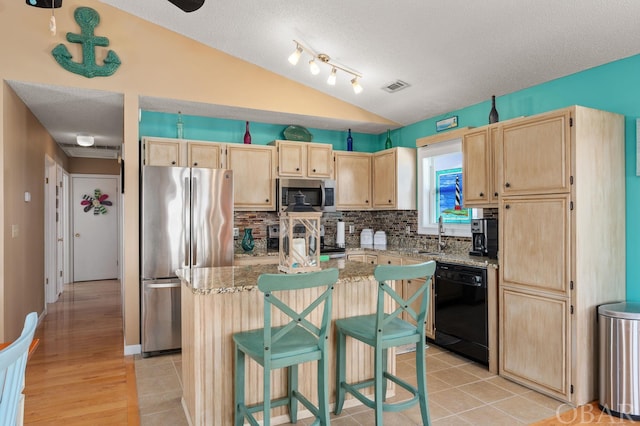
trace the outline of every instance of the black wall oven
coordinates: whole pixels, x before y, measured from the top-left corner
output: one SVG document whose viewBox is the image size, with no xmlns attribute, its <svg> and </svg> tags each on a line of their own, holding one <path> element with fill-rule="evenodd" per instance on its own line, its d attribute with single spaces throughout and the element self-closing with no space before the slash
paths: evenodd
<svg viewBox="0 0 640 426">
<path fill-rule="evenodd" d="M 442 263 L 438 262 L 435 277 L 435 343 L 440 346 L 486 365 L 488 365 L 488 320 L 487 297 L 487 273 L 486 268 L 482 268 L 456 264 Z"/>
</svg>

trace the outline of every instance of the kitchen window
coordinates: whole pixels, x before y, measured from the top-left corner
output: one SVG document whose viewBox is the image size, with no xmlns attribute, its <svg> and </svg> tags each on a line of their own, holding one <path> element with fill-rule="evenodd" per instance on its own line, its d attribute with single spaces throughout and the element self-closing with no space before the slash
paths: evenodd
<svg viewBox="0 0 640 426">
<path fill-rule="evenodd" d="M 444 231 L 446 235 L 470 237 L 470 221 L 479 213 L 478 209 L 463 209 L 462 172 L 462 158 L 461 139 L 455 139 L 449 141 L 433 144 L 418 148 L 418 234 L 437 235 L 439 217 L 443 216 Z"/>
</svg>

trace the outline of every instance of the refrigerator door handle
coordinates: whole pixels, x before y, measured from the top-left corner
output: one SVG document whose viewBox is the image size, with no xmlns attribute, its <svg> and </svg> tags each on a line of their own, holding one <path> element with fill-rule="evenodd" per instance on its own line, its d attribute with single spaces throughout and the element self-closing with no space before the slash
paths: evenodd
<svg viewBox="0 0 640 426">
<path fill-rule="evenodd" d="M 183 230 L 182 234 L 183 236 L 184 258 L 185 266 L 189 268 L 191 264 L 190 259 L 191 254 L 190 251 L 190 243 L 191 237 L 190 233 L 191 223 L 191 212 L 190 201 L 191 197 L 190 190 L 190 181 L 189 177 L 185 177 L 185 185 L 183 205 L 185 210 L 187 210 L 183 212 Z"/>
<path fill-rule="evenodd" d="M 191 225 L 190 229 L 191 235 L 191 252 L 190 267 L 194 267 L 199 266 L 197 261 L 198 257 L 198 241 L 195 229 L 194 216 L 194 212 L 198 211 L 199 205 L 198 194 L 198 190 L 197 186 L 198 182 L 196 177 L 192 175 L 191 202 L 191 206 L 190 217 Z"/>
</svg>

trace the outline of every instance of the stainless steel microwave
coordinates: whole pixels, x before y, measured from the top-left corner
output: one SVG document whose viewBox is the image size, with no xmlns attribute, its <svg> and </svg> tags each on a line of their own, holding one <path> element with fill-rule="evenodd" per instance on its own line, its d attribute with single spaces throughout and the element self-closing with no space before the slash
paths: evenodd
<svg viewBox="0 0 640 426">
<path fill-rule="evenodd" d="M 278 180 L 277 191 L 278 211 L 284 211 L 290 204 L 294 204 L 295 200 L 294 196 L 300 191 L 305 196 L 305 201 L 320 211 L 327 212 L 336 212 L 335 197 L 335 181 L 328 179 L 296 179 L 282 178 Z"/>
</svg>

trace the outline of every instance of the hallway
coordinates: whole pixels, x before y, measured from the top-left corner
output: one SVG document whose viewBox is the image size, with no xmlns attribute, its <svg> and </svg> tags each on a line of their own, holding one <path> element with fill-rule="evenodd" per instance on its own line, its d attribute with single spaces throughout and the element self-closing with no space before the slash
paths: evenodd
<svg viewBox="0 0 640 426">
<path fill-rule="evenodd" d="M 40 339 L 40 344 L 27 365 L 25 389 L 25 425 L 139 425 L 139 417 L 133 356 L 123 357 L 123 341 L 120 281 L 115 280 L 81 282 L 66 285 L 63 294 L 56 303 L 48 305 L 48 313 L 36 330 L 36 337 Z"/>
</svg>

